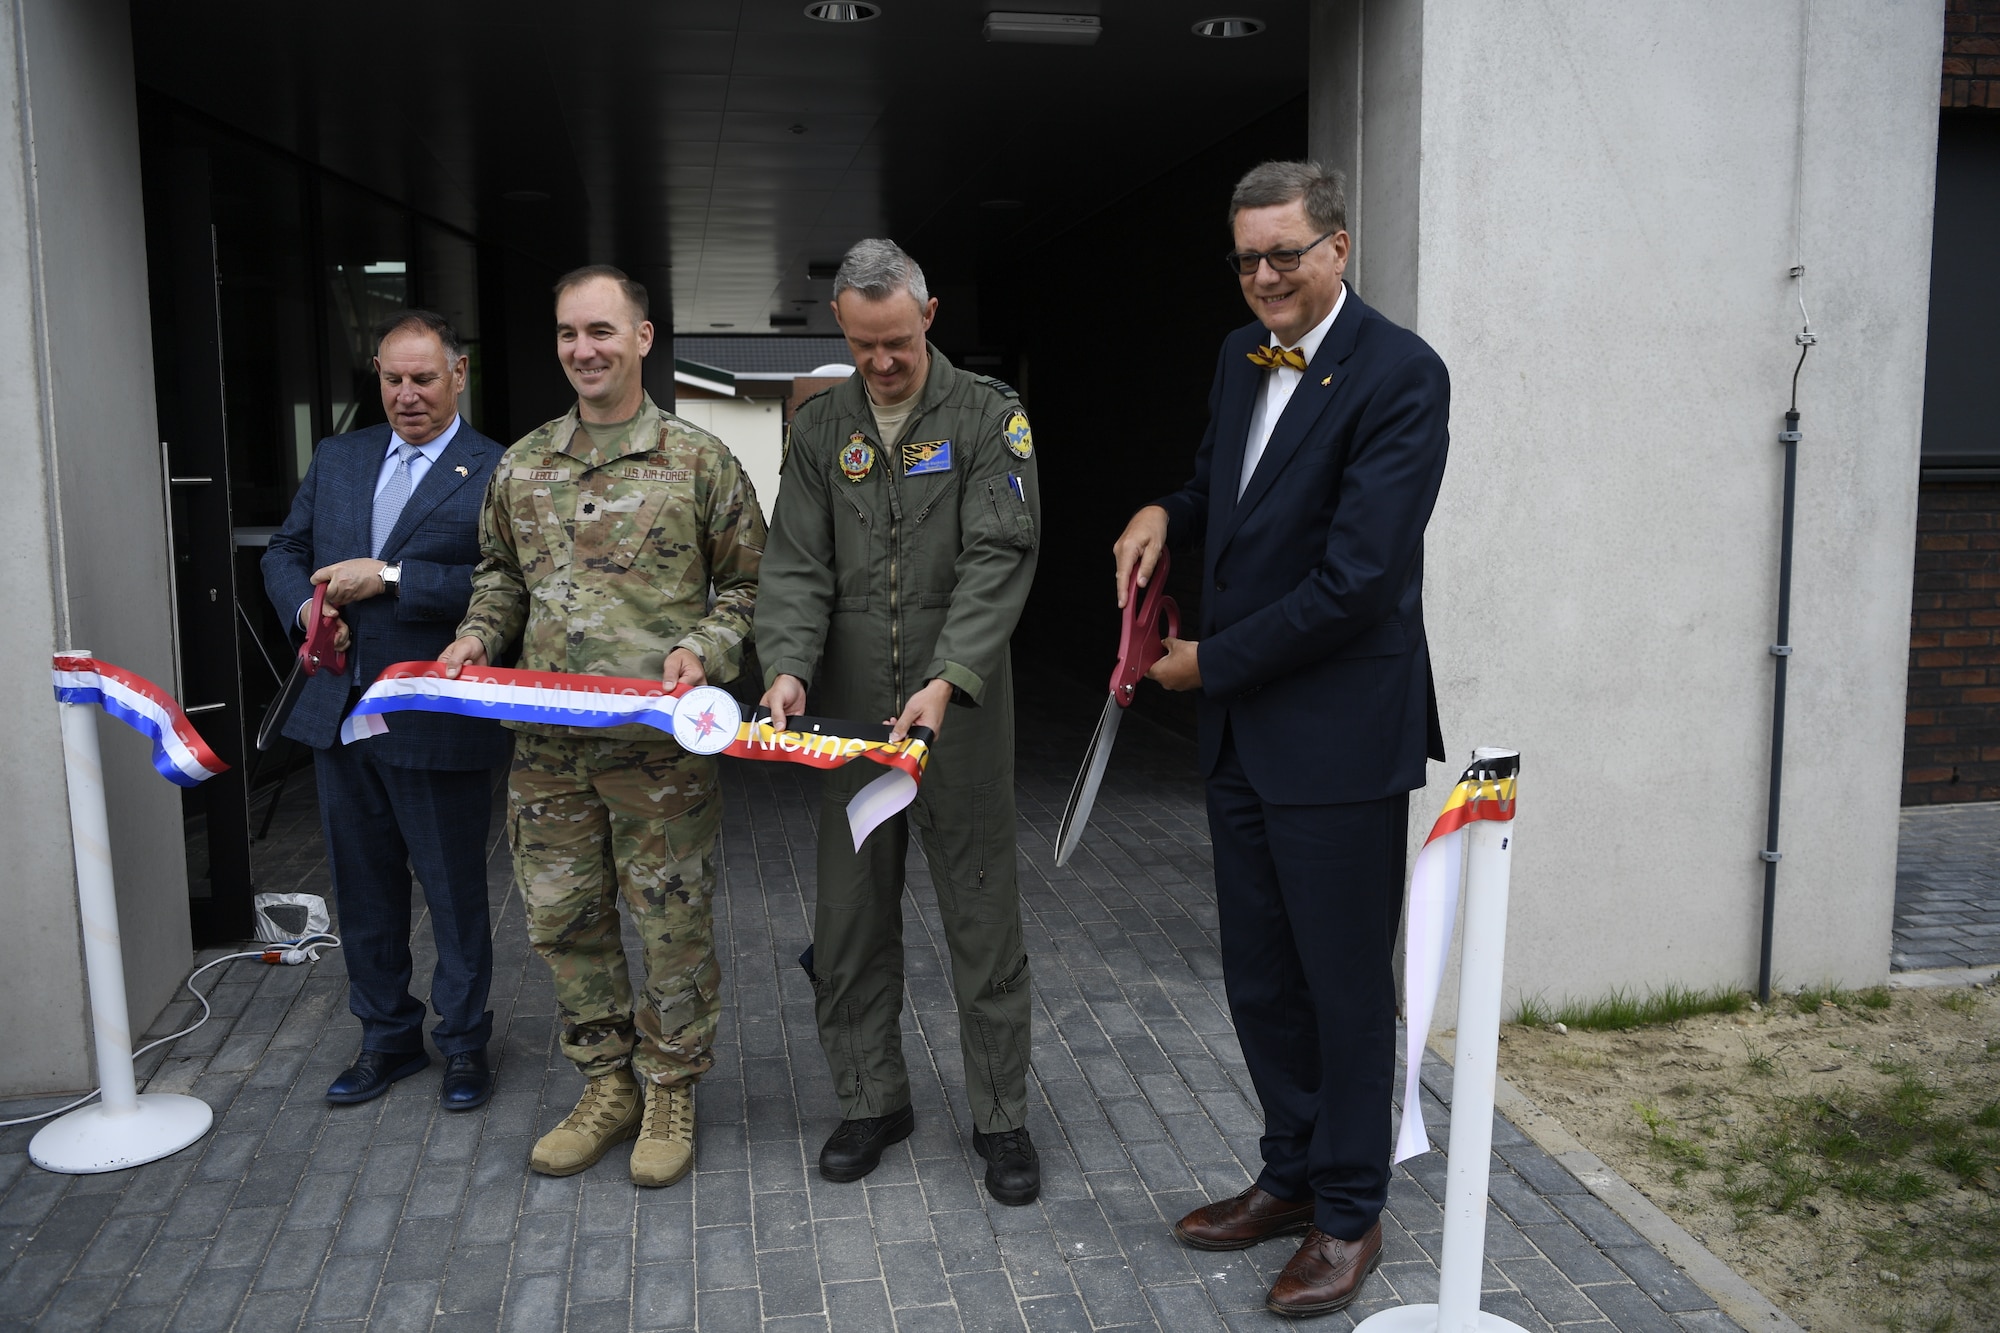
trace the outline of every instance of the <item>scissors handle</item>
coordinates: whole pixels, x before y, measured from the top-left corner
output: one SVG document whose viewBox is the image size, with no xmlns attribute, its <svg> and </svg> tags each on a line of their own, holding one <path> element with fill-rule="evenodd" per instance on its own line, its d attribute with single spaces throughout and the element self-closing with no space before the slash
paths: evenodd
<svg viewBox="0 0 2000 1333">
<path fill-rule="evenodd" d="M 305 640 L 299 650 L 299 660 L 306 675 L 315 675 L 320 668 L 328 668 L 337 674 L 346 672 L 346 654 L 335 647 L 339 623 L 338 619 L 328 619 L 323 614 L 326 590 L 325 583 L 315 587 Z"/>
<path fill-rule="evenodd" d="M 1161 638 L 1179 638 L 1180 625 L 1177 603 L 1165 593 L 1171 562 L 1168 554 L 1163 548 L 1142 597 L 1137 581 L 1136 564 L 1127 591 L 1123 613 L 1118 660 L 1110 680 L 1110 692 L 1122 708 L 1131 705 L 1138 683 L 1164 654 Z"/>
</svg>

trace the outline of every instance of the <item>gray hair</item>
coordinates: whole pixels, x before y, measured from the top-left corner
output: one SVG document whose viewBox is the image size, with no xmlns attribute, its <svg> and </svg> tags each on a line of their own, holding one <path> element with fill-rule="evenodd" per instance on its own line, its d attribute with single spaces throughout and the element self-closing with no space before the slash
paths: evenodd
<svg viewBox="0 0 2000 1333">
<path fill-rule="evenodd" d="M 916 261 L 891 240 L 884 238 L 869 238 L 857 242 L 846 254 L 835 276 L 833 297 L 836 301 L 845 290 L 856 290 L 869 299 L 880 300 L 899 290 L 906 290 L 920 307 L 927 305 L 930 297 L 922 270 Z"/>
<path fill-rule="evenodd" d="M 454 364 L 467 355 L 466 347 L 453 326 L 442 315 L 424 309 L 405 309 L 394 312 L 376 324 L 372 330 L 377 351 L 391 335 L 408 330 L 421 330 L 434 335 L 442 346 L 448 362 Z"/>
<path fill-rule="evenodd" d="M 1348 228 L 1343 174 L 1311 161 L 1267 161 L 1251 169 L 1237 182 L 1230 199 L 1228 219 L 1232 228 L 1239 211 L 1303 202 L 1306 215 L 1315 230 L 1327 234 Z"/>
</svg>

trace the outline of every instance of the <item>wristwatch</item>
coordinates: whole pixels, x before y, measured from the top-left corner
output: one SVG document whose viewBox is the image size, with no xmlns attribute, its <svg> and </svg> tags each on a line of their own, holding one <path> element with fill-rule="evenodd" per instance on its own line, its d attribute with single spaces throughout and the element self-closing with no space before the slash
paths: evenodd
<svg viewBox="0 0 2000 1333">
<path fill-rule="evenodd" d="M 400 597 L 400 562 L 393 564 L 385 564 L 379 575 L 383 583 L 385 592 Z"/>
</svg>

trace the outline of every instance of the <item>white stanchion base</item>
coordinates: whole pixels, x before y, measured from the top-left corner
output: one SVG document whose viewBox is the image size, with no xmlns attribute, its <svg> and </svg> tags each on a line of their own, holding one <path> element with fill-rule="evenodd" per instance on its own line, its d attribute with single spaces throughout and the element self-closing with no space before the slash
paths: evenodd
<svg viewBox="0 0 2000 1333">
<path fill-rule="evenodd" d="M 29 1145 L 30 1160 L 47 1171 L 69 1174 L 94 1174 L 130 1168 L 164 1158 L 194 1143 L 207 1133 L 214 1117 L 210 1106 L 197 1098 L 175 1094 L 157 1093 L 138 1095 L 136 1111 L 117 1114 L 98 1104 L 72 1111 L 39 1130 Z"/>
<path fill-rule="evenodd" d="M 1417 1304 L 1382 1311 L 1370 1316 L 1357 1326 L 1356 1333 L 1440 1333 L 1438 1323 L 1439 1307 L 1435 1304 Z M 1521 1326 L 1500 1316 L 1481 1311 L 1476 1326 L 1478 1333 L 1527 1333 Z"/>
</svg>

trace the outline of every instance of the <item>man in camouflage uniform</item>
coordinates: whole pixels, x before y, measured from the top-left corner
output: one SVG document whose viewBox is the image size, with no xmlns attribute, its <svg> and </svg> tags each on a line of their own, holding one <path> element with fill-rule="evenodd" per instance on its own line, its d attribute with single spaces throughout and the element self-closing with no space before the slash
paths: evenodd
<svg viewBox="0 0 2000 1333">
<path fill-rule="evenodd" d="M 911 1093 L 900 1040 L 904 863 L 911 826 L 920 833 L 950 951 L 976 1152 L 987 1160 L 986 1187 L 998 1202 L 1023 1205 L 1038 1197 L 1040 1165 L 1025 1125 L 1030 1033 L 1029 975 L 1017 896 L 1010 638 L 1033 580 L 1039 503 L 1030 427 L 1011 388 L 953 367 L 924 337 L 937 311 L 917 264 L 889 240 L 861 241 L 836 274 L 834 308 L 859 373 L 801 405 L 793 423 L 755 625 L 774 725 L 805 709 L 839 718 L 893 718 L 892 738 L 920 725 L 937 733 L 918 798 L 855 851 L 841 809 L 869 773 L 852 764 L 823 780 L 812 967 L 818 1025 L 844 1118 L 820 1154 L 820 1174 L 832 1181 L 856 1181 L 878 1166 L 884 1148 L 913 1132 Z"/>
<path fill-rule="evenodd" d="M 517 644 L 522 668 L 702 684 L 737 675 L 752 612 L 766 526 L 749 479 L 722 441 L 659 409 L 642 388 L 641 368 L 653 341 L 644 288 L 606 265 L 568 273 L 556 286 L 557 355 L 579 396 L 576 408 L 512 445 L 494 472 L 481 524 L 481 555 L 460 636 L 439 658 L 454 667 L 498 660 Z M 639 1185 L 672 1185 L 688 1172 L 694 1153 L 693 1085 L 711 1066 L 721 976 L 712 941 L 712 855 L 721 812 L 715 758 L 688 754 L 671 737 L 638 724 L 598 729 L 509 722 L 517 737 L 509 784 L 509 834 L 532 945 L 552 969 L 561 1022 L 561 1047 L 590 1081 L 575 1111 L 535 1145 L 529 1165 L 545 1175 L 583 1171 L 615 1144 L 636 1136 L 630 1175 Z M 644 943 L 645 985 L 636 1008 L 620 938 L 620 898 Z"/>
</svg>

